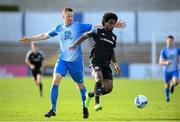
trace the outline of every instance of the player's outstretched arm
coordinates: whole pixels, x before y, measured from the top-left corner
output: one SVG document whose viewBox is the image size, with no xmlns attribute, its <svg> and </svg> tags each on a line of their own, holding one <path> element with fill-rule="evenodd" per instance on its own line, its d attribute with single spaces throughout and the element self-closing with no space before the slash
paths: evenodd
<svg viewBox="0 0 180 122">
<path fill-rule="evenodd" d="M 77 45 L 78 45 L 90 37 L 88 36 L 90 35 L 86 34 L 82 36 L 75 41 L 69 48 L 70 50 L 75 49 Z"/>
<path fill-rule="evenodd" d="M 116 28 L 122 28 L 122 29 L 126 28 L 127 25 L 125 24 L 127 23 L 120 20 L 119 21 L 118 20 L 114 26 Z M 96 25 L 93 27 L 94 29 L 99 28 L 103 28 L 103 26 L 101 25 Z"/>
<path fill-rule="evenodd" d="M 122 29 L 126 28 L 127 24 L 126 26 L 126 23 L 120 20 L 118 21 L 117 21 L 114 27 L 117 28 L 122 28 Z"/>
<path fill-rule="evenodd" d="M 39 34 L 31 37 L 22 37 L 18 40 L 22 43 L 28 43 L 34 41 L 46 40 L 46 39 L 50 38 L 48 35 L 48 33 L 41 33 L 43 34 Z"/>
</svg>

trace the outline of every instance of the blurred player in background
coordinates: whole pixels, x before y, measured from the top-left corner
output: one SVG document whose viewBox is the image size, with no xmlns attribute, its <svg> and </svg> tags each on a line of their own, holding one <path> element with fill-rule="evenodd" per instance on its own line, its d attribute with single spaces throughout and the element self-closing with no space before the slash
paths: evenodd
<svg viewBox="0 0 180 122">
<path fill-rule="evenodd" d="M 32 72 L 32 74 L 34 78 L 34 80 L 37 86 L 39 86 L 40 94 L 41 98 L 43 94 L 42 91 L 43 93 L 42 89 L 43 91 L 42 86 L 42 82 L 41 73 L 43 69 L 45 64 L 44 61 L 45 63 L 44 59 L 45 59 L 43 52 L 39 50 L 39 48 L 37 44 L 38 43 L 31 43 L 31 50 L 27 52 L 25 60 L 26 63 L 30 68 Z"/>
<path fill-rule="evenodd" d="M 160 64 L 164 66 L 163 69 L 163 74 L 165 86 L 165 90 L 164 90 L 166 98 L 166 101 L 169 102 L 170 100 L 169 92 L 173 93 L 174 92 L 174 88 L 177 84 L 178 86 L 179 80 L 179 71 L 178 66 L 180 55 L 180 48 L 176 48 L 174 44 L 174 37 L 170 35 L 166 39 L 166 47 L 162 48 L 160 55 L 159 61 L 159 65 Z"/>
<path fill-rule="evenodd" d="M 111 13 L 105 13 L 102 20 L 103 28 L 97 28 L 89 32 L 82 36 L 75 42 L 71 45 L 70 49 L 76 49 L 79 44 L 87 39 L 91 37 L 93 37 L 94 43 L 92 47 L 90 58 L 90 66 L 92 69 L 92 75 L 95 81 L 94 91 L 87 94 L 87 95 L 85 104 L 88 108 L 90 99 L 95 96 L 95 111 L 98 111 L 102 109 L 102 107 L 100 104 L 100 95 L 104 95 L 109 93 L 112 91 L 113 87 L 113 82 L 112 71 L 110 67 L 110 65 L 111 61 L 112 61 L 116 71 L 119 75 L 121 72 L 119 65 L 116 62 L 115 54 L 114 49 L 116 46 L 116 38 L 117 38 L 112 31 L 118 19 L 117 15 L 113 13 L 109 12 Z"/>
<path fill-rule="evenodd" d="M 51 90 L 51 101 L 52 107 L 49 112 L 45 114 L 45 117 L 49 117 L 57 115 L 56 114 L 56 106 L 58 95 L 58 90 L 61 79 L 69 72 L 72 78 L 75 82 L 77 86 L 80 91 L 80 95 L 82 100 L 83 112 L 83 118 L 88 118 L 89 114 L 88 109 L 84 104 L 86 97 L 86 88 L 84 84 L 84 70 L 81 47 L 80 45 L 74 50 L 69 50 L 70 45 L 77 39 L 85 32 L 89 31 L 93 28 L 91 24 L 86 24 L 75 22 L 73 21 L 74 13 L 72 8 L 64 8 L 63 13 L 62 11 L 63 16 L 64 24 L 61 24 L 52 29 L 50 32 L 44 33 L 30 37 L 24 37 L 19 40 L 24 43 L 34 41 L 43 40 L 59 35 L 60 41 L 59 39 L 60 47 L 59 56 L 57 60 L 56 64 L 54 68 L 53 78 Z M 126 26 L 125 23 L 119 21 L 119 22 L 116 23 L 116 27 L 120 28 L 124 28 Z"/>
</svg>

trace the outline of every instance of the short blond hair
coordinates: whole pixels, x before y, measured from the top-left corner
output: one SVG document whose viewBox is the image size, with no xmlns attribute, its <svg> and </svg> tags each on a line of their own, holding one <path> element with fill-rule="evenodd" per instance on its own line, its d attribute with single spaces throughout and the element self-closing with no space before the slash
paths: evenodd
<svg viewBox="0 0 180 122">
<path fill-rule="evenodd" d="M 63 13 L 66 12 L 73 12 L 73 9 L 68 7 L 67 7 L 63 9 Z"/>
</svg>

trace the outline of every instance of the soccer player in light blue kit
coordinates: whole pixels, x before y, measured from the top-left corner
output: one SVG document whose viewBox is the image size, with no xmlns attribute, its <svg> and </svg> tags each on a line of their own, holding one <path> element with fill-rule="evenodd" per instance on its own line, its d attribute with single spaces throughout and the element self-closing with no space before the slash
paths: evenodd
<svg viewBox="0 0 180 122">
<path fill-rule="evenodd" d="M 164 90 L 166 98 L 166 101 L 169 102 L 170 100 L 169 92 L 173 93 L 174 92 L 174 88 L 177 84 L 178 86 L 179 80 L 179 71 L 178 67 L 180 54 L 180 48 L 176 48 L 174 45 L 174 37 L 170 35 L 170 36 L 167 37 L 166 42 L 166 47 L 164 47 L 161 51 L 159 60 L 159 64 L 163 65 L 164 66 L 163 69 L 163 74 L 165 85 L 165 90 Z M 172 79 L 172 83 L 171 81 Z"/>
<path fill-rule="evenodd" d="M 56 106 L 58 95 L 58 88 L 61 80 L 69 71 L 69 73 L 79 88 L 82 101 L 83 109 L 83 118 L 88 118 L 89 114 L 88 109 L 85 107 L 84 102 L 86 98 L 85 93 L 86 95 L 86 87 L 84 86 L 83 65 L 82 55 L 81 46 L 79 46 L 74 50 L 69 50 L 70 45 L 84 33 L 84 32 L 89 31 L 93 28 L 91 24 L 85 24 L 81 23 L 73 22 L 73 18 L 74 14 L 72 8 L 64 8 L 63 13 L 64 24 L 61 24 L 52 29 L 50 32 L 46 33 L 39 34 L 31 37 L 22 37 L 19 41 L 23 43 L 27 43 L 32 41 L 36 41 L 43 40 L 59 35 L 60 49 L 59 53 L 59 57 L 54 68 L 53 78 L 50 96 L 51 100 L 52 107 L 50 111 L 44 115 L 47 117 L 56 116 Z M 117 28 L 123 28 L 127 25 L 124 22 L 118 21 L 116 25 Z"/>
<path fill-rule="evenodd" d="M 46 114 L 45 113 L 45 117 L 49 117 L 57 115 L 56 114 L 56 106 L 58 95 L 58 88 L 61 80 L 67 73 L 68 72 L 76 83 L 80 91 L 82 101 L 83 105 L 83 118 L 88 118 L 89 112 L 88 114 L 88 109 L 84 106 L 84 102 L 86 98 L 85 96 L 86 92 L 86 87 L 84 86 L 83 69 L 83 64 L 81 47 L 80 46 L 75 50 L 69 50 L 69 46 L 78 38 L 85 32 L 91 30 L 93 25 L 89 24 L 85 24 L 74 22 L 73 21 L 73 10 L 70 8 L 66 8 L 63 10 L 63 14 L 64 24 L 61 24 L 52 29 L 49 33 L 44 33 L 30 37 L 23 37 L 19 40 L 24 43 L 34 41 L 44 40 L 53 37 L 57 35 L 59 35 L 60 40 L 59 41 L 60 45 L 59 56 L 55 65 L 51 90 L 50 96 L 51 98 L 52 107 L 50 111 Z"/>
</svg>

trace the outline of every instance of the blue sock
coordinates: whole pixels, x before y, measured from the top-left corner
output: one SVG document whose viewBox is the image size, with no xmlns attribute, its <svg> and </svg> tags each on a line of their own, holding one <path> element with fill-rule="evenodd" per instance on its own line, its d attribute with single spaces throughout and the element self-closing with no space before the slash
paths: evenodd
<svg viewBox="0 0 180 122">
<path fill-rule="evenodd" d="M 87 91 L 85 86 L 84 85 L 83 89 L 80 90 L 82 102 L 83 108 L 85 106 L 84 103 L 86 99 L 86 95 L 85 97 L 86 91 Z"/>
<path fill-rule="evenodd" d="M 165 91 L 166 100 L 169 99 L 169 88 L 165 88 L 164 93 Z"/>
<path fill-rule="evenodd" d="M 50 92 L 51 96 L 50 95 L 51 98 L 52 109 L 55 113 L 56 111 L 56 106 L 58 95 L 58 85 L 52 85 L 51 90 L 51 94 Z"/>
</svg>

